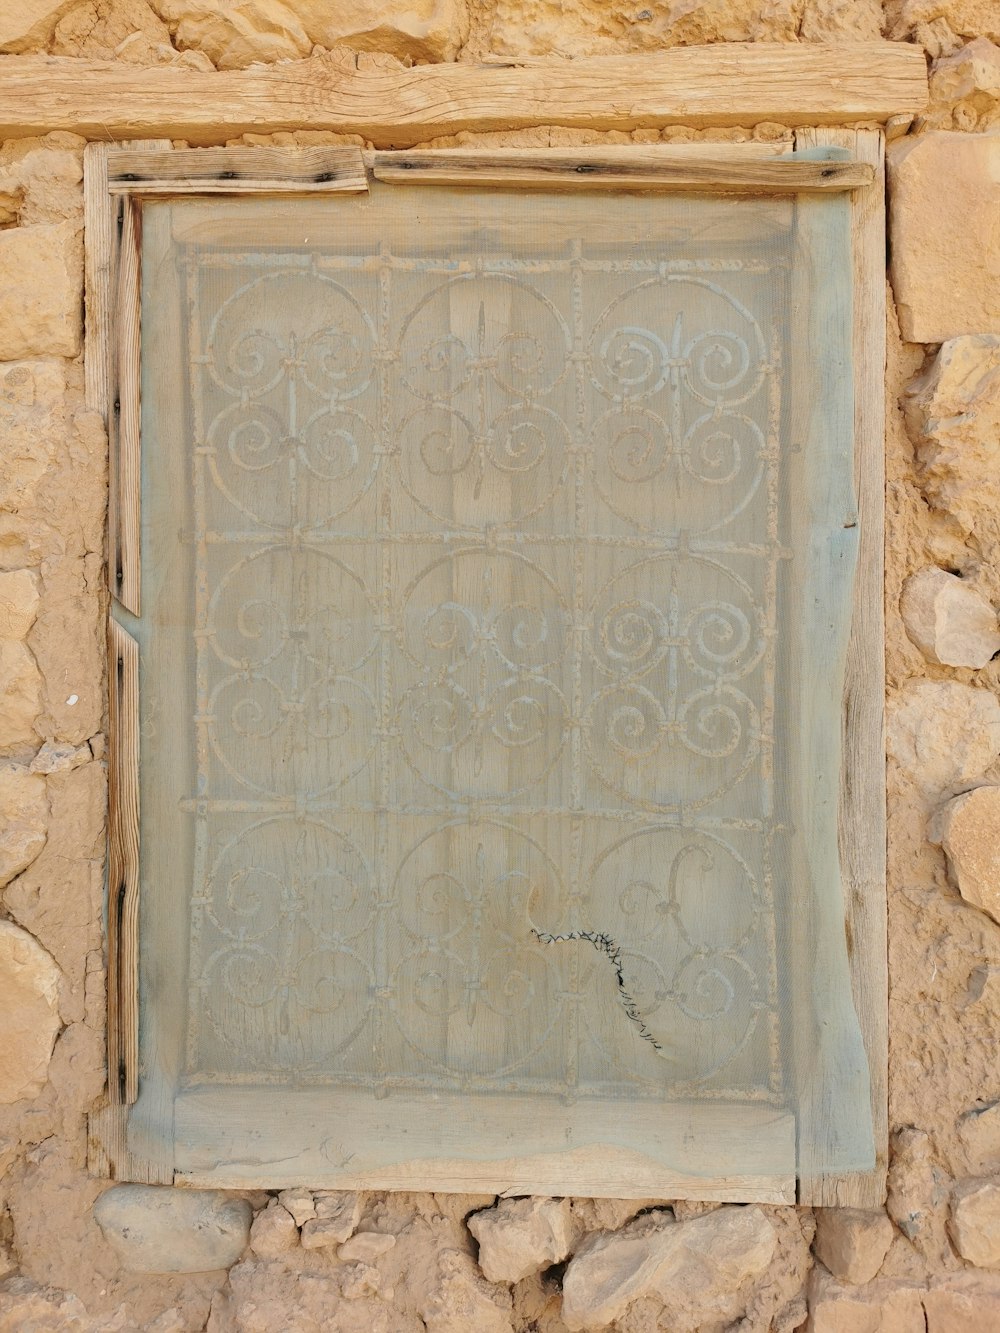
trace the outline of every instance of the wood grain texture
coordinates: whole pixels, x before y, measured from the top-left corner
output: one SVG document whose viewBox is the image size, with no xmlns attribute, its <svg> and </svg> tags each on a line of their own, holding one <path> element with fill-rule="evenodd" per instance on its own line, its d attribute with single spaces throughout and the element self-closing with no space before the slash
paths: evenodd
<svg viewBox="0 0 1000 1333">
<path fill-rule="evenodd" d="M 115 270 L 117 241 L 116 214 L 119 204 L 108 196 L 107 147 L 104 143 L 90 143 L 84 150 L 85 283 L 86 285 L 84 355 L 87 406 L 99 412 L 107 425 L 110 404 L 112 400 L 110 352 L 113 315 L 113 274 Z"/>
<path fill-rule="evenodd" d="M 610 150 L 497 150 L 488 152 L 456 149 L 374 154 L 373 173 L 377 179 L 390 183 L 550 189 L 597 190 L 686 190 L 735 193 L 825 192 L 850 190 L 871 184 L 874 169 L 866 163 L 746 157 L 738 154 L 677 152 L 669 146 L 637 147 L 624 146 Z"/>
<path fill-rule="evenodd" d="M 807 130 L 797 134 L 797 148 L 835 147 L 848 149 L 856 159 L 870 163 L 875 171 L 875 186 L 854 196 L 852 203 L 854 294 L 855 466 L 860 532 L 860 548 L 845 676 L 843 746 L 839 841 L 853 992 L 869 1062 L 877 1164 L 872 1171 L 841 1176 L 823 1175 L 803 1184 L 799 1201 L 818 1206 L 881 1207 L 885 1200 L 888 1141 L 887 1096 L 888 1047 L 885 846 L 886 834 L 884 724 L 884 612 L 885 254 L 884 141 L 880 131 Z"/>
<path fill-rule="evenodd" d="M 112 590 L 127 610 L 139 616 L 141 607 L 140 504 L 140 438 L 141 420 L 140 305 L 141 206 L 137 200 L 126 198 L 122 208 L 116 291 L 114 346 L 115 398 L 111 408 L 117 419 L 112 434 L 116 446 L 112 460 L 112 494 L 110 541 L 110 563 Z"/>
<path fill-rule="evenodd" d="M 359 192 L 367 191 L 367 174 L 360 149 L 351 147 L 299 149 L 233 148 L 150 151 L 112 149 L 107 152 L 107 188 L 113 193 L 168 195 L 181 193 L 220 194 L 318 193 Z"/>
<path fill-rule="evenodd" d="M 112 618 L 108 626 L 109 665 L 109 811 L 108 886 L 108 1030 L 109 1100 L 114 1104 L 129 1104 L 136 1099 L 138 1088 L 138 944 L 139 834 L 138 643 Z"/>
<path fill-rule="evenodd" d="M 181 1090 L 176 1102 L 175 1132 L 177 1183 L 210 1188 L 241 1188 L 266 1180 L 268 1188 L 307 1184 L 326 1188 L 427 1190 L 524 1194 L 574 1193 L 590 1197 L 635 1198 L 684 1198 L 794 1203 L 794 1116 L 773 1108 L 740 1104 L 734 1133 L 734 1107 L 722 1102 L 676 1102 L 664 1106 L 628 1100 L 594 1103 L 585 1098 L 550 1113 L 538 1096 L 510 1095 L 491 1108 L 479 1099 L 451 1091 L 431 1097 L 401 1091 L 377 1103 L 350 1088 L 338 1089 L 335 1117 L 327 1089 L 241 1086 L 236 1101 L 230 1088 L 205 1086 Z M 406 1160 L 386 1162 L 385 1143 L 397 1136 L 404 1124 Z M 621 1146 L 622 1138 L 645 1140 L 647 1152 Z M 505 1155 L 484 1152 L 484 1139 L 505 1146 Z M 523 1149 L 528 1142 L 540 1148 L 528 1156 Z"/>
<path fill-rule="evenodd" d="M 845 44 L 735 43 L 674 49 L 652 54 L 481 66 L 461 63 L 416 66 L 400 70 L 345 69 L 340 61 L 324 56 L 237 71 L 201 72 L 171 67 L 139 68 L 117 63 L 50 57 L 19 57 L 0 85 L 0 136 L 17 137 L 63 129 L 101 140 L 166 135 L 199 144 L 219 143 L 242 133 L 324 129 L 363 135 L 378 147 L 411 146 L 435 135 L 544 125 L 625 130 L 683 123 L 694 127 L 775 121 L 790 125 L 831 125 L 875 121 L 923 109 L 927 99 L 926 63 L 921 49 L 901 43 L 870 42 Z"/>
<path fill-rule="evenodd" d="M 130 1108 L 122 1104 L 111 1103 L 90 1114 L 88 1121 L 88 1169 L 91 1176 L 123 1182 L 158 1184 L 174 1184 L 174 1173 L 171 1165 L 153 1155 L 135 1154 L 129 1146 L 129 1126 Z"/>
</svg>

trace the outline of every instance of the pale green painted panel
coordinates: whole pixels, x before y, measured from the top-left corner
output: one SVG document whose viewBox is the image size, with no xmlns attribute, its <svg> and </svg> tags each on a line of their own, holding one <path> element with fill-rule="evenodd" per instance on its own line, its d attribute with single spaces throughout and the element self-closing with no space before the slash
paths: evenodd
<svg viewBox="0 0 1000 1333">
<path fill-rule="evenodd" d="M 605 1143 L 676 1170 L 789 1175 L 795 1151 L 783 1131 L 749 1146 L 746 1124 L 827 1105 L 835 1125 L 810 1124 L 809 1170 L 865 1167 L 872 1153 L 864 1058 L 850 999 L 835 843 L 841 672 L 853 557 L 848 202 L 524 195 L 384 187 L 348 200 L 167 201 L 143 206 L 143 408 L 142 835 L 142 1092 L 132 1120 L 135 1143 L 173 1137 L 173 1105 L 232 1107 L 210 1150 L 191 1140 L 203 1118 L 184 1111 L 177 1162 L 205 1171 L 205 1152 L 255 1159 L 268 1184 L 281 1177 L 280 1160 L 328 1161 L 330 1179 L 407 1160 L 415 1107 L 468 1106 L 477 1135 L 440 1129 L 441 1158 L 510 1158 L 503 1105 L 517 1097 L 522 1156 Z M 311 1109 L 278 1131 L 241 1123 L 241 1110 L 265 1089 Z M 352 1111 L 332 1159 L 317 1140 L 316 1102 Z M 378 1114 L 378 1142 L 366 1136 L 366 1106 Z"/>
</svg>

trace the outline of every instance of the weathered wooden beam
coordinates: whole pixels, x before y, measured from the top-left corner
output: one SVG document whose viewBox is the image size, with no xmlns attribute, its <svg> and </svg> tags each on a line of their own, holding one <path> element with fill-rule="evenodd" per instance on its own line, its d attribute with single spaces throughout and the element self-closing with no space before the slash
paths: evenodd
<svg viewBox="0 0 1000 1333">
<path fill-rule="evenodd" d="M 202 194 L 233 194 L 366 192 L 369 186 L 361 150 L 353 146 L 314 149 L 212 148 L 142 152 L 112 149 L 108 153 L 108 190 L 113 194 L 173 194 L 191 192 Z"/>
<path fill-rule="evenodd" d="M 341 60 L 325 56 L 237 71 L 201 72 L 170 67 L 140 68 L 118 63 L 50 57 L 0 57 L 0 138 L 62 130 L 105 141 L 163 135 L 197 144 L 217 144 L 238 135 L 306 129 L 357 133 L 381 147 L 409 147 L 436 135 L 546 125 L 624 131 L 680 123 L 693 126 L 730 125 L 775 121 L 792 126 L 877 122 L 923 109 L 928 94 L 923 51 L 902 43 L 876 42 L 838 45 L 761 43 L 679 48 L 652 54 L 573 60 L 557 59 L 505 66 L 453 63 L 397 69 L 345 69 Z"/>
<path fill-rule="evenodd" d="M 514 187 L 518 188 L 676 190 L 716 191 L 734 193 L 831 192 L 850 190 L 872 184 L 874 172 L 870 164 L 847 161 L 793 159 L 789 157 L 751 158 L 723 151 L 695 155 L 663 145 L 636 147 L 615 145 L 611 150 L 476 150 L 452 149 L 399 152 L 379 152 L 374 155 L 373 174 L 377 179 L 392 183 Z"/>
</svg>

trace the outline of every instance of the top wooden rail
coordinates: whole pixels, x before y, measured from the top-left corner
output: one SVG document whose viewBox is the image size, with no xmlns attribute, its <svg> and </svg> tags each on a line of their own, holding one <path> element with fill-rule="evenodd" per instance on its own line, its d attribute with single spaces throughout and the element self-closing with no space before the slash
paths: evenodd
<svg viewBox="0 0 1000 1333">
<path fill-rule="evenodd" d="M 170 66 L 144 68 L 118 63 L 51 57 L 0 56 L 0 138 L 66 131 L 103 141 L 167 136 L 199 145 L 216 144 L 240 135 L 305 129 L 357 134 L 379 147 L 409 147 L 438 135 L 550 125 L 597 130 L 627 130 L 671 125 L 722 126 L 774 121 L 790 126 L 872 123 L 920 111 L 927 101 L 927 64 L 921 49 L 901 43 L 875 42 L 838 45 L 757 43 L 678 48 L 659 53 L 574 60 L 555 59 L 507 65 L 454 63 L 391 69 L 345 69 L 341 60 L 325 56 L 236 71 L 198 72 Z"/>
</svg>

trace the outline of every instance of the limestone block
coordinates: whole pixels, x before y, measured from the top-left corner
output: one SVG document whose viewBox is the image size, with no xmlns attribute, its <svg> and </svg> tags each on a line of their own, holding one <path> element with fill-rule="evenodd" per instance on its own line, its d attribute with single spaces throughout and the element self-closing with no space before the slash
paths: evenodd
<svg viewBox="0 0 1000 1333">
<path fill-rule="evenodd" d="M 950 793 L 979 779 L 1000 754 L 1000 704 L 990 691 L 950 681 L 919 680 L 908 684 L 890 703 L 887 726 L 887 750 L 917 786 L 927 794 Z"/>
<path fill-rule="evenodd" d="M 489 1284 L 478 1274 L 469 1256 L 456 1250 L 445 1250 L 438 1258 L 437 1280 L 425 1297 L 419 1301 L 417 1311 L 423 1320 L 428 1333 L 512 1333 L 514 1327 L 511 1316 L 512 1299 L 508 1289 Z"/>
<path fill-rule="evenodd" d="M 883 1281 L 861 1288 L 844 1285 L 817 1267 L 810 1275 L 808 1293 L 810 1319 L 808 1325 L 809 1333 L 926 1333 L 921 1290 L 915 1285 Z"/>
<path fill-rule="evenodd" d="M 931 839 L 942 846 L 948 859 L 950 875 L 964 900 L 1000 922 L 1000 786 L 982 786 L 957 797 L 948 803 L 932 822 L 928 832 Z"/>
<path fill-rule="evenodd" d="M 888 147 L 891 255 L 891 276 L 903 337 L 912 342 L 938 342 L 968 333 L 1000 332 L 1000 136 L 933 131 L 927 134 L 903 137 Z"/>
<path fill-rule="evenodd" d="M 866 1210 L 851 1208 L 817 1209 L 814 1252 L 835 1277 L 855 1285 L 870 1282 L 880 1270 L 894 1235 L 892 1224 L 883 1210 Z"/>
<path fill-rule="evenodd" d="M 247 1245 L 253 1212 L 248 1202 L 219 1191 L 199 1191 L 159 1186 L 130 1184 L 114 1186 L 100 1196 L 94 1206 L 94 1216 L 106 1240 L 126 1271 L 144 1273 L 192 1273 L 225 1269 L 236 1262 Z"/>
<path fill-rule="evenodd" d="M 81 0 L 56 23 L 50 49 L 52 54 L 97 59 L 117 59 L 135 63 L 154 63 L 161 52 L 172 52 L 169 31 L 161 19 L 156 16 L 144 0 Z"/>
<path fill-rule="evenodd" d="M 959 1138 L 966 1152 L 970 1168 L 976 1172 L 1000 1171 L 1000 1102 L 967 1113 L 961 1117 L 958 1123 Z"/>
<path fill-rule="evenodd" d="M 316 1217 L 315 1201 L 311 1191 L 301 1188 L 294 1188 L 279 1192 L 278 1203 L 290 1213 L 294 1220 L 297 1227 L 301 1227 L 305 1221 Z"/>
<path fill-rule="evenodd" d="M 929 77 L 929 105 L 921 119 L 923 126 L 933 128 L 983 131 L 995 123 L 1000 113 L 1000 48 L 985 37 L 978 37 L 960 50 L 935 61 Z"/>
<path fill-rule="evenodd" d="M 923 1297 L 927 1333 L 985 1333 L 989 1330 L 1000 1329 L 1000 1280 L 986 1274 L 976 1274 L 965 1272 L 934 1279 Z"/>
<path fill-rule="evenodd" d="M 907 427 L 917 447 L 923 491 L 934 506 L 953 515 L 967 532 L 975 532 L 981 541 L 995 542 L 1000 534 L 1000 336 L 976 335 L 947 340 L 926 372 L 911 383 L 902 400 Z"/>
<path fill-rule="evenodd" d="M 692 1327 L 723 1325 L 745 1312 L 750 1286 L 770 1264 L 777 1240 L 773 1225 L 759 1207 L 724 1207 L 688 1221 L 674 1222 L 668 1212 L 648 1213 L 615 1233 L 596 1233 L 586 1239 L 570 1261 L 564 1277 L 562 1318 L 569 1330 L 597 1329 L 619 1318 L 632 1302 L 643 1296 L 657 1295 L 665 1305 L 665 1324 L 685 1322 Z"/>
<path fill-rule="evenodd" d="M 891 0 L 887 8 L 890 18 L 892 36 L 901 36 L 923 25 L 943 21 L 950 31 L 962 37 L 974 37 L 980 34 L 1000 42 L 1000 11 L 994 0 Z"/>
<path fill-rule="evenodd" d="M 73 357 L 79 352 L 82 330 L 82 292 L 83 272 L 81 235 L 73 222 L 15 227 L 0 232 L 0 360 L 11 361 L 34 357 L 55 356 Z"/>
<path fill-rule="evenodd" d="M 515 1282 L 567 1257 L 572 1246 L 574 1233 L 569 1201 L 537 1197 L 501 1201 L 496 1207 L 474 1213 L 468 1222 L 469 1230 L 479 1243 L 479 1266 L 488 1280 L 498 1282 Z"/>
<path fill-rule="evenodd" d="M 322 1248 L 343 1243 L 351 1237 L 360 1219 L 361 1203 L 359 1194 L 348 1191 L 326 1191 L 315 1193 L 315 1217 L 304 1220 L 301 1229 L 301 1244 L 308 1249 Z"/>
<path fill-rule="evenodd" d="M 35 729 L 35 723 L 41 708 L 41 677 L 33 655 L 24 644 L 13 641 L 0 641 L 0 755 L 17 755 L 36 748 L 39 739 Z"/>
<path fill-rule="evenodd" d="M 337 1257 L 344 1262 L 370 1264 L 396 1246 L 396 1238 L 394 1234 L 374 1232 L 358 1232 L 338 1248 Z"/>
<path fill-rule="evenodd" d="M 341 0 L 334 6 L 327 0 L 245 0 L 235 7 L 230 0 L 153 0 L 153 7 L 172 32 L 179 47 L 201 50 L 220 68 L 241 68 L 255 62 L 302 58 L 316 44 L 325 47 L 343 46 L 391 55 L 407 61 L 437 61 L 453 59 L 465 34 L 465 7 L 461 0 Z"/>
<path fill-rule="evenodd" d="M 4 442 L 0 454 L 0 509 L 11 511 L 24 521 L 36 501 L 39 485 L 55 463 L 61 433 L 65 428 L 63 419 L 66 388 L 66 373 L 63 363 L 55 361 L 26 361 L 0 367 L 0 438 Z"/>
<path fill-rule="evenodd" d="M 32 570 L 22 569 L 0 573 L 0 639 L 25 640 L 37 616 L 39 597 L 38 577 Z"/>
<path fill-rule="evenodd" d="M 0 53 L 18 53 L 44 50 L 59 18 L 72 7 L 76 0 L 15 0 L 15 2 L 0 4 Z"/>
<path fill-rule="evenodd" d="M 291 1214 L 275 1200 L 254 1218 L 250 1231 L 249 1244 L 254 1253 L 263 1258 L 276 1258 L 299 1245 L 298 1229 Z"/>
<path fill-rule="evenodd" d="M 28 933 L 9 921 L 0 920 L 0 1010 L 3 1014 L 3 1041 L 0 1045 L 0 1103 L 7 1104 L 36 1096 L 44 1087 L 54 1042 L 60 1026 L 58 1007 L 59 970 L 51 957 Z"/>
<path fill-rule="evenodd" d="M 497 0 L 487 31 L 477 40 L 477 45 L 502 54 L 580 56 L 724 41 L 795 40 L 804 7 L 802 0 L 669 0 L 646 7 L 622 0 L 577 0 L 570 6 L 562 0 Z M 823 0 L 810 6 L 815 12 L 834 7 L 834 0 Z M 862 7 L 867 10 L 871 0 L 863 0 Z"/>
<path fill-rule="evenodd" d="M 15 1276 L 4 1281 L 0 1287 L 0 1330 L 11 1333 L 98 1333 L 95 1322 L 89 1318 L 83 1302 L 72 1293 L 52 1287 L 41 1285 L 23 1276 Z"/>
<path fill-rule="evenodd" d="M 908 1127 L 894 1137 L 887 1182 L 887 1212 L 894 1223 L 923 1255 L 938 1259 L 947 1246 L 945 1231 L 945 1218 L 947 1201 L 947 1180 L 934 1160 L 929 1137 L 925 1132 Z"/>
<path fill-rule="evenodd" d="M 806 41 L 840 41 L 855 40 L 862 41 L 879 40 L 882 35 L 882 7 L 878 0 L 806 0 L 799 31 L 800 39 Z"/>
<path fill-rule="evenodd" d="M 959 1254 L 969 1262 L 983 1268 L 1000 1268 L 1000 1181 L 988 1179 L 972 1179 L 956 1187 L 952 1201 L 949 1230 Z"/>
<path fill-rule="evenodd" d="M 900 600 L 900 610 L 907 634 L 928 660 L 942 665 L 978 668 L 985 666 L 1000 649 L 1000 627 L 997 615 L 990 602 L 960 577 L 940 568 L 930 567 L 919 571 L 905 580 Z"/>
<path fill-rule="evenodd" d="M 49 809 L 44 776 L 31 772 L 23 766 L 0 762 L 0 887 L 6 885 L 32 863 L 45 844 Z"/>
</svg>

